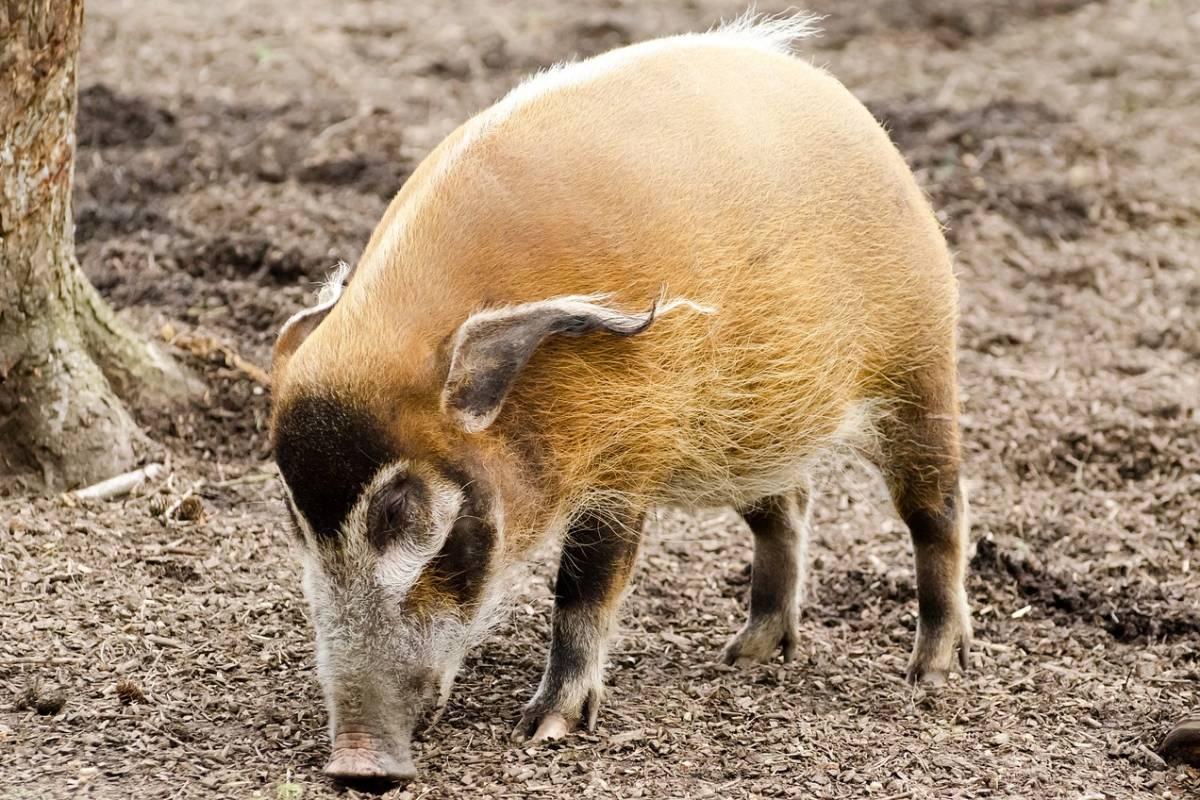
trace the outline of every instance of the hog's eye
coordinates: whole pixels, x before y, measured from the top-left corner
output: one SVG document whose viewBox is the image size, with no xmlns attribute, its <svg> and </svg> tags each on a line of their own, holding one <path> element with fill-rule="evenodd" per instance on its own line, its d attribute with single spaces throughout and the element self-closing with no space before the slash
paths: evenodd
<svg viewBox="0 0 1200 800">
<path fill-rule="evenodd" d="M 381 522 L 384 528 L 391 530 L 402 526 L 409 509 L 410 501 L 409 493 L 405 487 L 400 487 L 399 490 L 391 492 L 382 502 L 381 517 Z"/>
<path fill-rule="evenodd" d="M 393 541 L 399 537 L 417 535 L 422 520 L 425 503 L 425 489 L 421 480 L 408 476 L 399 476 L 389 485 L 378 492 L 371 502 L 368 513 L 368 540 L 380 553 Z"/>
</svg>

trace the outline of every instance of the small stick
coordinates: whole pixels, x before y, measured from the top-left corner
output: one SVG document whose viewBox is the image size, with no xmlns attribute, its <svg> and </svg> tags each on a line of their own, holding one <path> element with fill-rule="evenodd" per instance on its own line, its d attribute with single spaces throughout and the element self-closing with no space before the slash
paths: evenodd
<svg viewBox="0 0 1200 800">
<path fill-rule="evenodd" d="M 16 657 L 12 658 L 0 658 L 0 666 L 37 665 L 62 665 L 80 663 L 83 659 L 74 657 Z"/>
<path fill-rule="evenodd" d="M 277 477 L 277 472 L 262 472 L 252 473 L 238 477 L 224 480 L 209 484 L 211 486 L 215 488 L 225 488 L 240 485 L 267 481 Z"/>
<path fill-rule="evenodd" d="M 145 638 L 152 643 L 164 648 L 187 649 L 187 646 L 179 640 L 154 634 L 148 634 Z"/>
<path fill-rule="evenodd" d="M 154 480 L 165 468 L 158 462 L 149 464 L 142 468 L 116 476 L 71 493 L 74 498 L 85 500 L 108 500 L 127 494 L 148 480 Z"/>
<path fill-rule="evenodd" d="M 199 557 L 203 555 L 202 552 L 193 548 L 181 547 L 166 547 L 161 550 L 161 553 L 165 555 L 178 555 L 195 557 Z"/>
<path fill-rule="evenodd" d="M 238 370 L 255 382 L 264 387 L 270 387 L 271 383 L 269 375 L 266 371 L 243 358 L 237 353 L 231 349 L 226 347 L 224 351 L 226 358 L 230 365 Z"/>
</svg>

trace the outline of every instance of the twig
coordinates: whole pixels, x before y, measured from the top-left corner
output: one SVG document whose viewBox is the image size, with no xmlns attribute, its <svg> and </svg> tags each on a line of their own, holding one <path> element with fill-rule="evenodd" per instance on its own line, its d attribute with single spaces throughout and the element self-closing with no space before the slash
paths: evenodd
<svg viewBox="0 0 1200 800">
<path fill-rule="evenodd" d="M 1001 375 L 1005 377 L 1024 382 L 1037 383 L 1049 381 L 1056 377 L 1059 371 L 1058 365 L 1051 365 L 1044 374 L 1040 374 L 1006 368 L 1000 368 L 996 370 L 997 374 Z"/>
<path fill-rule="evenodd" d="M 154 480 L 165 468 L 158 462 L 149 464 L 142 468 L 116 476 L 71 493 L 74 498 L 85 500 L 107 500 L 127 494 L 148 480 Z"/>
<path fill-rule="evenodd" d="M 154 634 L 148 634 L 145 638 L 152 643 L 164 648 L 187 649 L 187 646 L 179 640 Z"/>
<path fill-rule="evenodd" d="M 50 666 L 80 663 L 83 658 L 75 657 L 15 657 L 13 658 L 0 658 L 0 666 L 37 665 L 45 665 Z"/>
<path fill-rule="evenodd" d="M 262 472 L 252 473 L 238 477 L 220 481 L 209 484 L 212 488 L 225 488 L 240 485 L 267 481 L 277 477 L 277 472 Z"/>
<path fill-rule="evenodd" d="M 220 353 L 227 367 L 233 368 L 263 387 L 270 387 L 270 378 L 267 372 L 244 358 L 231 347 L 209 337 L 173 333 L 167 340 L 173 345 L 201 358 L 208 358 L 215 352 Z"/>
<path fill-rule="evenodd" d="M 194 548 L 181 547 L 167 547 L 162 549 L 160 554 L 167 555 L 198 557 L 204 555 L 201 551 Z"/>
<path fill-rule="evenodd" d="M 268 373 L 256 365 L 251 363 L 229 348 L 223 348 L 226 358 L 230 365 L 238 370 L 255 382 L 264 387 L 270 387 L 271 383 L 270 378 Z"/>
<path fill-rule="evenodd" d="M 361 120 L 363 114 L 356 114 L 340 120 L 328 126 L 318 133 L 310 142 L 310 147 L 315 150 L 329 139 L 344 130 L 348 129 Z"/>
</svg>

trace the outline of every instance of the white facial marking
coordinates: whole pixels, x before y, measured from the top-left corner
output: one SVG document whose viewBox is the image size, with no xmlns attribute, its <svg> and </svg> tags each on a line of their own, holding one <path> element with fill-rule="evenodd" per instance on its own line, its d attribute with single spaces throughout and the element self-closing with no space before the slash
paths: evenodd
<svg viewBox="0 0 1200 800">
<path fill-rule="evenodd" d="M 420 536 L 402 537 L 389 545 L 379 559 L 376 574 L 380 584 L 394 600 L 399 601 L 408 593 L 429 561 L 440 552 L 456 520 L 463 498 L 460 490 L 444 480 L 422 477 L 428 488 L 430 506 L 429 511 L 430 530 L 421 532 Z"/>
<path fill-rule="evenodd" d="M 316 630 L 317 672 L 328 712 L 329 735 L 333 737 L 345 719 L 360 722 L 371 719 L 362 703 L 369 702 L 368 712 L 385 715 L 376 721 L 402 718 L 405 711 L 428 701 L 444 705 L 468 648 L 493 627 L 513 586 L 518 585 L 513 568 L 489 575 L 478 604 L 469 609 L 449 610 L 431 615 L 410 614 L 400 603 L 426 565 L 441 549 L 463 506 L 462 489 L 433 470 L 401 461 L 383 466 L 360 494 L 333 541 L 315 536 L 304 517 L 296 515 L 305 543 L 298 554 L 304 568 L 303 586 Z M 410 540 L 400 536 L 381 555 L 367 538 L 367 521 L 370 499 L 398 477 L 410 472 L 428 487 L 420 515 L 425 520 Z M 406 680 L 415 676 L 434 680 L 415 695 Z M 503 513 L 498 506 L 488 511 L 501 536 Z"/>
</svg>

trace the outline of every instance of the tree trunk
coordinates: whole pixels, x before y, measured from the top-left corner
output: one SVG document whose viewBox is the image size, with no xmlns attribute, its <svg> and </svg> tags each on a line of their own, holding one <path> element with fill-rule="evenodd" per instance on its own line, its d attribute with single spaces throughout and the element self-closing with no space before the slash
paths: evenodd
<svg viewBox="0 0 1200 800">
<path fill-rule="evenodd" d="M 130 468 L 150 444 L 122 401 L 141 409 L 170 406 L 196 389 L 195 381 L 150 343 L 140 339 L 119 322 L 81 272 L 74 254 L 74 229 L 70 205 L 75 145 L 76 78 L 82 19 L 82 0 L 0 0 L 0 476 L 30 478 L 48 489 L 68 488 L 106 478 Z"/>
</svg>

